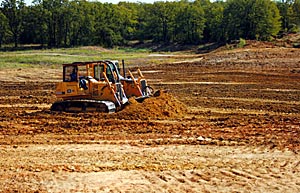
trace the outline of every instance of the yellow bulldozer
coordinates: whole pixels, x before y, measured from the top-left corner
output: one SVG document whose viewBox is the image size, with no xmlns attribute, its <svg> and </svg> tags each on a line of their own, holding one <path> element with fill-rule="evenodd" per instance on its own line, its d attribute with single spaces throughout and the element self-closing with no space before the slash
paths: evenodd
<svg viewBox="0 0 300 193">
<path fill-rule="evenodd" d="M 104 60 L 102 61 L 78 62 L 67 64 L 63 64 L 63 77 L 62 82 L 57 83 L 55 95 L 59 100 L 52 104 L 51 109 L 53 111 L 78 112 L 104 112 L 109 113 L 121 110 L 129 102 L 128 97 L 134 97 L 138 102 L 142 102 L 146 98 L 150 97 L 153 93 L 153 89 L 147 85 L 147 82 L 142 74 L 140 70 L 138 70 L 138 78 L 135 78 L 132 73 L 128 71 L 129 76 L 126 78 L 124 61 L 122 62 L 123 66 L 123 77 L 120 73 L 119 61 L 109 60 Z"/>
</svg>

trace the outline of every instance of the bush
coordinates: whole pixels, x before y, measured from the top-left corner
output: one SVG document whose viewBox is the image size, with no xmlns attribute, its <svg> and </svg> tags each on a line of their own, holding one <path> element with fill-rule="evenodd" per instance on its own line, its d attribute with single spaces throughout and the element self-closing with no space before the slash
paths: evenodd
<svg viewBox="0 0 300 193">
<path fill-rule="evenodd" d="M 238 48 L 243 48 L 246 44 L 246 40 L 242 38 L 239 39 Z"/>
</svg>

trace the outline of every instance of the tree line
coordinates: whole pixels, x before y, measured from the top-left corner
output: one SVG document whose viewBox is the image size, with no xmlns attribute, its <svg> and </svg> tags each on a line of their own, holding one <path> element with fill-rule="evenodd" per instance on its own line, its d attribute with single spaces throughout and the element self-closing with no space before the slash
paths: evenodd
<svg viewBox="0 0 300 193">
<path fill-rule="evenodd" d="M 172 43 L 185 44 L 196 44 L 210 42 L 226 42 L 239 39 L 271 40 L 279 34 L 290 32 L 298 32 L 300 24 L 300 0 L 282 0 L 278 1 L 264 0 L 232 0 L 222 1 L 196 0 L 192 1 L 184 0 L 171 2 L 137 3 L 122 2 L 115 4 L 81 0 L 34 0 L 31 5 L 26 5 L 24 0 L 3 0 L 0 6 L 0 47 L 5 44 L 12 44 L 16 47 L 20 44 L 39 44 L 46 47 L 69 47 L 74 46 L 97 45 L 108 47 L 126 45 L 129 41 L 136 40 L 140 42 L 151 41 L 166 44 Z"/>
</svg>

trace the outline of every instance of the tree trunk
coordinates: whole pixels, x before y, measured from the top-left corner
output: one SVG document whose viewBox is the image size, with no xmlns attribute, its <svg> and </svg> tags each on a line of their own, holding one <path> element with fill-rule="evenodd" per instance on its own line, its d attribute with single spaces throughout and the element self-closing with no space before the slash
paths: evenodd
<svg viewBox="0 0 300 193">
<path fill-rule="evenodd" d="M 17 33 L 14 33 L 14 42 L 15 46 L 13 47 L 17 48 L 18 46 L 18 37 Z"/>
</svg>

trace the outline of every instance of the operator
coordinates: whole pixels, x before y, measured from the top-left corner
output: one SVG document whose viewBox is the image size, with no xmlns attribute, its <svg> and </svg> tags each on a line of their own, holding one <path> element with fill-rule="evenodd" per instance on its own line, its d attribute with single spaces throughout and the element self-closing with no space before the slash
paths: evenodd
<svg viewBox="0 0 300 193">
<path fill-rule="evenodd" d="M 79 76 L 79 82 L 80 88 L 84 88 L 82 89 L 87 90 L 88 89 L 87 85 L 87 81 L 89 80 L 85 80 L 89 78 L 87 77 L 81 76 L 80 78 Z"/>
<path fill-rule="evenodd" d="M 74 67 L 72 73 L 70 74 L 71 80 L 72 81 L 77 81 L 77 71 L 76 67 Z"/>
</svg>

